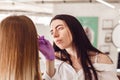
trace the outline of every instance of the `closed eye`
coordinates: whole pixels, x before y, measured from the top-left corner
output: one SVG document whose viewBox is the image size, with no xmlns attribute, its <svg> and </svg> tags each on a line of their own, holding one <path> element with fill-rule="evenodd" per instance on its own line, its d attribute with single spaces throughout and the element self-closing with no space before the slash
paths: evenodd
<svg viewBox="0 0 120 80">
<path fill-rule="evenodd" d="M 57 31 L 63 30 L 64 28 L 62 24 L 60 24 L 56 26 L 55 29 Z M 54 29 L 50 30 L 51 35 L 53 35 L 54 31 L 52 30 Z"/>
<path fill-rule="evenodd" d="M 57 27 L 57 30 L 61 30 L 65 29 L 61 26 Z"/>
</svg>

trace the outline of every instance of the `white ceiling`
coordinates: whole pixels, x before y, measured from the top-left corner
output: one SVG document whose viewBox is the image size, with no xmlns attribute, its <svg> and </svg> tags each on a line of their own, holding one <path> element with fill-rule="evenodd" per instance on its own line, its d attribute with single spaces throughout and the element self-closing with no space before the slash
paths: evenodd
<svg viewBox="0 0 120 80">
<path fill-rule="evenodd" d="M 48 16 L 52 14 L 53 10 L 53 5 L 55 4 L 64 3 L 68 4 L 66 3 L 97 3 L 95 2 L 99 3 L 95 0 L 0 0 L 0 14 L 3 13 L 19 13 L 23 14 L 22 13 L 26 14 L 35 15 L 48 15 Z M 113 3 L 120 3 L 120 0 L 105 0 L 106 2 Z"/>
<path fill-rule="evenodd" d="M 69 2 L 67 3 L 72 2 L 81 2 L 79 3 L 84 2 L 96 2 L 96 0 L 0 0 L 1 1 L 12 1 L 25 2 L 33 2 L 37 3 L 35 2 L 40 3 L 51 3 L 64 2 Z M 120 0 L 104 0 L 104 1 L 112 3 L 119 3 L 120 1 Z"/>
<path fill-rule="evenodd" d="M 72 2 L 79 3 L 77 2 L 83 3 L 87 3 L 85 2 L 90 3 L 88 2 L 92 3 L 90 2 L 96 2 L 96 0 L 0 0 L 1 1 L 5 1 L 3 2 L 7 1 L 11 1 L 15 2 L 13 1 L 18 2 L 32 3 L 37 3 L 35 4 L 44 3 L 61 3 L 59 2 L 64 3 L 74 3 Z M 103 0 L 110 3 L 120 3 L 120 0 Z"/>
</svg>

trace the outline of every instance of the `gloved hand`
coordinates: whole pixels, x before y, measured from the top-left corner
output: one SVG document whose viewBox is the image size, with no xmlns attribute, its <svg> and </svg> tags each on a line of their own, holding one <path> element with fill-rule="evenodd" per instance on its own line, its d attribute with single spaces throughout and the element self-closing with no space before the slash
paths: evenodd
<svg viewBox="0 0 120 80">
<path fill-rule="evenodd" d="M 55 53 L 54 55 L 55 52 L 52 46 L 49 41 L 44 38 L 44 36 L 39 36 L 38 39 L 39 50 L 40 50 L 43 55 L 44 55 L 47 60 L 54 60 L 55 58 Z"/>
</svg>

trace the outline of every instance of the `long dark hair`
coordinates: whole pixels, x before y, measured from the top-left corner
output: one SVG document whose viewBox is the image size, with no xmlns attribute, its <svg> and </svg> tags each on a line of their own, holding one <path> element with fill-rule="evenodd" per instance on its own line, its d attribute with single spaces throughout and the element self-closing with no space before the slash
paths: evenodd
<svg viewBox="0 0 120 80">
<path fill-rule="evenodd" d="M 73 44 L 75 45 L 77 53 L 78 58 L 80 58 L 80 63 L 81 61 L 82 67 L 84 72 L 85 80 L 94 80 L 92 79 L 98 80 L 97 74 L 93 65 L 92 64 L 92 63 L 89 57 L 89 51 L 93 51 L 96 52 L 101 53 L 100 51 L 93 46 L 92 45 L 87 36 L 86 35 L 86 34 L 80 22 L 73 16 L 65 14 L 59 14 L 61 15 L 56 15 L 56 16 L 52 18 L 51 22 L 54 20 L 59 19 L 64 21 L 67 25 L 72 35 L 73 40 Z M 61 53 L 61 57 L 60 59 L 64 61 L 66 60 L 69 61 L 69 62 L 72 66 L 72 60 L 71 62 L 70 56 L 67 52 L 66 50 L 61 50 L 54 42 L 53 48 L 54 46 L 55 51 L 60 51 Z M 94 78 L 92 75 L 93 72 Z M 64 58 L 65 57 L 67 58 Z"/>
</svg>

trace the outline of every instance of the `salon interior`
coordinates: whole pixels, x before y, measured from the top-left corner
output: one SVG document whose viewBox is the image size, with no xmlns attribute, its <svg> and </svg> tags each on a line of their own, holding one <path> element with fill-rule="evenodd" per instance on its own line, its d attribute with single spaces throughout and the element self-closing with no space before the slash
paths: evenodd
<svg viewBox="0 0 120 80">
<path fill-rule="evenodd" d="M 37 31 L 39 35 L 43 35 L 52 42 L 52 38 L 50 36 L 49 24 L 52 17 L 57 14 L 69 14 L 74 16 L 81 21 L 82 24 L 86 31 L 88 28 L 88 33 L 92 34 L 91 35 L 91 43 L 97 48 L 106 54 L 110 56 L 113 61 L 116 68 L 116 73 L 119 77 L 120 75 L 120 36 L 118 36 L 120 33 L 120 0 L 0 0 L 0 21 L 3 19 L 7 16 L 15 14 L 22 15 L 26 15 L 30 17 L 32 19 L 36 26 Z M 40 62 L 41 66 L 41 71 L 44 71 L 45 65 L 44 67 L 45 61 L 44 56 L 40 54 L 41 58 Z"/>
</svg>

